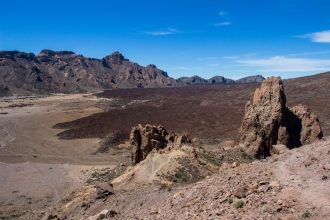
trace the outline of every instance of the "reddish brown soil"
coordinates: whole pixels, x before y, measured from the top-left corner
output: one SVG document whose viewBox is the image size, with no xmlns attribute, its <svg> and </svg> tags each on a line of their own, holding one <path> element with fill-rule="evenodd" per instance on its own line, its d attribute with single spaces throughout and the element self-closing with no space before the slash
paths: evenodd
<svg viewBox="0 0 330 220">
<path fill-rule="evenodd" d="M 212 140 L 223 140 L 228 138 L 232 139 L 237 134 L 244 112 L 244 108 L 251 95 L 259 84 L 243 84 L 239 85 L 197 86 L 175 88 L 151 89 L 131 89 L 109 90 L 99 94 L 100 97 L 115 98 L 122 103 L 128 103 L 134 100 L 148 100 L 148 102 L 139 103 L 113 108 L 106 112 L 96 114 L 70 122 L 58 124 L 56 127 L 69 129 L 59 134 L 60 137 L 68 139 L 77 138 L 103 137 L 114 131 L 118 131 L 128 136 L 131 127 L 139 123 L 161 124 L 171 130 L 178 132 L 186 132 L 195 137 Z M 329 135 L 330 129 L 330 73 L 325 73 L 312 76 L 293 79 L 284 82 L 288 103 L 288 107 L 299 103 L 308 105 L 312 111 L 315 111 L 319 116 L 325 135 Z"/>
</svg>

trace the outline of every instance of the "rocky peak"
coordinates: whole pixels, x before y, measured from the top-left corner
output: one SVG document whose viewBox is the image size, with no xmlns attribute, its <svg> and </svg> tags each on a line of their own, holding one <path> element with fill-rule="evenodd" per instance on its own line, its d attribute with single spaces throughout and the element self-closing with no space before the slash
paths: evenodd
<svg viewBox="0 0 330 220">
<path fill-rule="evenodd" d="M 257 88 L 254 94 L 252 102 L 253 102 L 253 105 L 262 106 L 266 108 L 270 105 L 274 107 L 278 107 L 281 108 L 285 107 L 286 103 L 286 98 L 282 81 L 280 77 L 270 77 L 262 83 L 261 88 Z"/>
<path fill-rule="evenodd" d="M 258 158 L 269 156 L 271 153 L 272 145 L 279 144 L 285 145 L 289 148 L 298 147 L 312 142 L 323 137 L 322 132 L 317 116 L 306 107 L 299 105 L 290 109 L 286 107 L 286 97 L 284 91 L 282 80 L 278 77 L 270 77 L 263 81 L 261 88 L 257 88 L 255 92 L 252 100 L 247 103 L 243 120 L 240 130 L 239 141 L 240 145 L 247 149 L 247 153 Z"/>
<path fill-rule="evenodd" d="M 246 77 L 236 80 L 236 83 L 260 83 L 264 80 L 266 79 L 261 75 L 252 75 L 254 76 L 250 76 Z"/>
<path fill-rule="evenodd" d="M 157 69 L 157 66 L 153 64 L 150 64 L 146 66 L 146 68 L 155 69 Z"/>
<path fill-rule="evenodd" d="M 120 65 L 124 62 L 122 61 L 128 60 L 119 52 L 115 52 L 110 55 L 103 58 L 102 61 L 104 64 L 108 64 L 112 65 L 110 64 Z"/>
</svg>

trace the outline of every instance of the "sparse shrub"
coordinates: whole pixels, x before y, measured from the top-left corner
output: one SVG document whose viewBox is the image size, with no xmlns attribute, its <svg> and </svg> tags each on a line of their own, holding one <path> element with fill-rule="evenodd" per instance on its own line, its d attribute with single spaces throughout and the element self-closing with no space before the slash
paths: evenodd
<svg viewBox="0 0 330 220">
<path fill-rule="evenodd" d="M 301 217 L 303 218 L 307 218 L 311 217 L 311 212 L 309 210 L 305 210 L 302 214 Z"/>
<path fill-rule="evenodd" d="M 117 132 L 113 132 L 102 139 L 100 143 L 100 147 L 98 148 L 94 154 L 101 153 L 107 153 L 111 147 L 115 147 L 116 146 L 122 142 L 127 138 L 124 134 Z"/>
<path fill-rule="evenodd" d="M 231 204 L 233 203 L 233 199 L 230 197 L 228 197 L 227 200 L 228 203 Z"/>
<path fill-rule="evenodd" d="M 236 209 L 239 209 L 243 207 L 244 203 L 242 200 L 237 200 L 234 205 Z"/>
<path fill-rule="evenodd" d="M 265 213 L 269 212 L 270 210 L 268 205 L 264 205 L 263 207 L 262 205 L 262 212 Z"/>
</svg>

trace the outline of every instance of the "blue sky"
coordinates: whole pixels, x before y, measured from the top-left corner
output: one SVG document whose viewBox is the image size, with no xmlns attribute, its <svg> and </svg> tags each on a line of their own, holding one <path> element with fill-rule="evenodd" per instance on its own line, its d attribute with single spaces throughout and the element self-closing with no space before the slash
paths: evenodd
<svg viewBox="0 0 330 220">
<path fill-rule="evenodd" d="M 36 53 L 45 48 L 56 50 L 71 50 L 89 57 L 101 58 L 118 50 L 131 60 L 143 65 L 152 63 L 165 70 L 173 77 L 199 75 L 206 78 L 216 75 L 222 75 L 226 77 L 236 79 L 248 75 L 261 74 L 265 76 L 276 75 L 288 78 L 318 73 L 330 70 L 330 0 L 191 0 L 187 1 L 173 0 L 95 0 L 91 1 L 75 0 L 60 0 L 54 1 L 36 0 L 24 1 L 13 0 L 1 2 L 0 13 L 0 50 L 17 50 Z"/>
</svg>

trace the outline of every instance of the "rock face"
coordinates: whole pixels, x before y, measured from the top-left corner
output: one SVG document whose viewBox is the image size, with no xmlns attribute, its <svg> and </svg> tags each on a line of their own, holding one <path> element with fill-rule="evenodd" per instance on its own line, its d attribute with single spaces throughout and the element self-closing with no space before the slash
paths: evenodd
<svg viewBox="0 0 330 220">
<path fill-rule="evenodd" d="M 176 81 L 168 76 L 167 73 L 159 69 L 154 65 L 149 65 L 145 67 L 139 65 L 126 59 L 123 55 L 117 52 L 105 57 L 101 60 L 97 59 L 88 58 L 70 51 L 61 51 L 43 50 L 37 55 L 15 51 L 0 51 L 0 85 L 15 94 L 46 93 L 69 93 L 100 90 L 100 89 L 119 88 L 164 87 L 176 86 Z M 0 93 L 5 95 L 5 92 Z"/>
<path fill-rule="evenodd" d="M 158 150 L 166 148 L 177 147 L 181 146 L 181 144 L 190 142 L 189 138 L 185 135 L 179 135 L 174 133 L 170 133 L 162 126 L 155 126 L 147 124 L 148 125 L 143 126 L 140 124 L 132 128 L 130 135 L 131 152 L 132 160 L 132 164 L 136 164 L 145 159 L 149 153 L 153 150 Z"/>
<path fill-rule="evenodd" d="M 321 127 L 316 114 L 310 111 L 308 107 L 303 105 L 298 105 L 291 108 L 290 109 L 292 113 L 296 116 L 298 122 L 302 123 L 301 124 L 300 139 L 301 140 L 299 140 L 302 145 L 311 144 L 314 140 L 321 139 L 323 135 Z M 300 125 L 300 124 L 296 125 L 299 129 Z"/>
<path fill-rule="evenodd" d="M 279 144 L 285 145 L 289 148 L 299 147 L 299 146 L 310 143 L 323 137 L 318 117 L 313 113 L 311 113 L 307 107 L 300 105 L 296 106 L 291 109 L 286 107 L 286 97 L 284 92 L 283 83 L 279 77 L 271 77 L 262 82 L 261 89 L 257 88 L 255 92 L 252 100 L 247 103 L 245 110 L 245 115 L 240 130 L 239 138 L 238 142 L 246 148 L 248 154 L 260 158 L 270 156 L 272 145 Z"/>
</svg>

